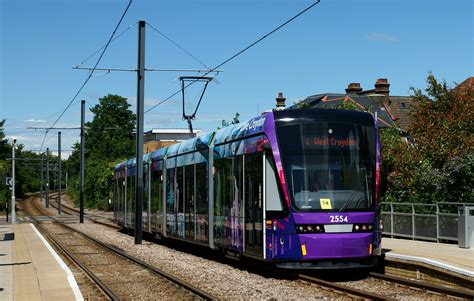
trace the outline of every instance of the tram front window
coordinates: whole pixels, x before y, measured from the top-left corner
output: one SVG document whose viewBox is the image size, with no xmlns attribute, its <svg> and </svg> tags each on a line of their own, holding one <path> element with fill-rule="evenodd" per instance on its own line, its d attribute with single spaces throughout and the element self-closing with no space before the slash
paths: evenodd
<svg viewBox="0 0 474 301">
<path fill-rule="evenodd" d="M 371 208 L 373 201 L 375 165 L 375 130 L 371 127 L 354 124 L 335 122 L 318 122 L 320 123 L 296 124 L 282 126 L 277 129 L 282 157 L 283 166 L 293 206 L 297 211 L 322 211 L 326 210 L 335 211 L 361 211 Z"/>
</svg>

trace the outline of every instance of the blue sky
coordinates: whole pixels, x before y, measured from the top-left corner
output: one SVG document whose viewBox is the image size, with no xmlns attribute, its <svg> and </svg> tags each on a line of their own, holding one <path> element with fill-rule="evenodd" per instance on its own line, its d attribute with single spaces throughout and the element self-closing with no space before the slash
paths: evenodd
<svg viewBox="0 0 474 301">
<path fill-rule="evenodd" d="M 219 81 L 209 85 L 193 126 L 206 131 L 215 129 L 222 119 L 229 120 L 239 111 L 242 121 L 274 106 L 277 93 L 282 91 L 290 104 L 307 96 L 327 92 L 343 92 L 349 82 L 360 82 L 363 88 L 372 89 L 376 78 L 389 78 L 391 95 L 408 95 L 410 86 L 423 88 L 429 71 L 449 83 L 460 82 L 474 74 L 473 51 L 473 1 L 405 0 L 323 0 L 319 4 L 279 31 L 223 67 L 224 72 L 215 77 Z M 44 132 L 25 129 L 32 126 L 47 127 L 53 123 L 75 94 L 87 75 L 86 71 L 71 69 L 105 44 L 129 0 L 0 0 L 0 119 L 6 119 L 6 137 L 14 137 L 29 150 L 39 150 Z M 137 58 L 137 20 L 146 20 L 209 66 L 217 65 L 311 4 L 309 0 L 168 1 L 134 0 L 118 32 L 122 32 L 129 26 L 134 26 L 111 44 L 98 67 L 136 68 Z M 78 126 L 80 121 L 80 99 L 86 99 L 89 107 L 98 103 L 98 98 L 108 94 L 127 96 L 135 111 L 136 91 L 135 73 L 117 72 L 101 76 L 98 71 L 56 126 L 67 127 Z M 199 64 L 147 26 L 146 31 L 146 67 L 151 68 L 203 68 Z M 179 89 L 178 77 L 194 73 L 168 73 L 147 72 L 146 77 L 145 110 Z M 181 119 L 181 97 L 177 96 L 145 115 L 145 129 L 156 127 L 187 127 Z M 79 137 L 79 131 L 63 131 L 63 149 L 68 149 Z M 51 131 L 43 146 L 57 149 L 57 131 Z M 188 108 L 195 104 L 199 86 L 187 91 Z M 82 65 L 93 66 L 97 59 L 97 54 Z"/>
</svg>

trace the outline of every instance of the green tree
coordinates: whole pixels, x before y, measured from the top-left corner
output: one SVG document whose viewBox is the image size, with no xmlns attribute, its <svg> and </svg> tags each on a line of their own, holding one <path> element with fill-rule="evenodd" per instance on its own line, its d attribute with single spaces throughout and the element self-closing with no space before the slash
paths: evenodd
<svg viewBox="0 0 474 301">
<path fill-rule="evenodd" d="M 86 158 L 85 169 L 86 173 L 85 182 L 85 204 L 89 207 L 98 207 L 106 210 L 108 198 L 107 194 L 108 188 L 108 180 L 112 178 L 113 174 L 112 169 L 116 163 L 122 161 L 135 155 L 134 151 L 135 139 L 133 132 L 135 127 L 135 114 L 129 109 L 130 105 L 124 97 L 110 94 L 99 99 L 99 103 L 90 110 L 94 114 L 93 121 L 86 123 L 87 130 L 85 137 Z M 77 203 L 79 200 L 79 179 L 80 157 L 80 146 L 77 142 L 73 147 L 74 150 L 66 165 L 69 172 L 72 176 L 70 189 L 68 192 L 74 199 Z"/>
<path fill-rule="evenodd" d="M 113 159 L 120 157 L 129 157 L 134 155 L 134 144 L 135 138 L 133 134 L 135 127 L 135 114 L 129 109 L 130 105 L 124 97 L 109 94 L 109 95 L 99 99 L 99 103 L 90 110 L 94 115 L 93 121 L 86 124 L 87 129 L 86 136 L 86 147 L 89 152 L 89 157 L 95 157 Z"/>
<path fill-rule="evenodd" d="M 412 146 L 406 144 L 392 145 L 392 153 L 387 186 L 386 200 L 407 202 L 428 203 L 448 201 L 453 202 L 474 202 L 474 158 L 473 154 L 474 148 L 474 102 L 473 95 L 469 93 L 463 94 L 451 89 L 445 81 L 439 82 L 431 73 L 427 79 L 427 87 L 423 90 L 412 88 L 413 98 L 418 102 L 414 110 L 412 123 L 408 131 L 411 135 L 414 142 Z"/>
</svg>

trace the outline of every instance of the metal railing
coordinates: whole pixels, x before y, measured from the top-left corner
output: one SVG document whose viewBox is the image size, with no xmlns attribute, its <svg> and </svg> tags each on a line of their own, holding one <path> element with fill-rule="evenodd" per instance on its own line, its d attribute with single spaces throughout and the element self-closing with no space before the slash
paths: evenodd
<svg viewBox="0 0 474 301">
<path fill-rule="evenodd" d="M 433 204 L 399 203 L 386 202 L 381 202 L 381 217 L 384 222 L 384 228 L 382 234 L 386 236 L 423 240 L 438 242 L 452 242 L 456 243 L 458 240 L 458 220 L 459 218 L 458 207 L 461 206 L 471 205 L 466 203 L 440 202 Z"/>
</svg>

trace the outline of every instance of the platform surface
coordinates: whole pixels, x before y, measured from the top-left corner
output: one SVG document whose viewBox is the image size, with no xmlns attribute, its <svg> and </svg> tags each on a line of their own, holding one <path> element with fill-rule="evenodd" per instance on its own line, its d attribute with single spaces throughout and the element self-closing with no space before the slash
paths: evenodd
<svg viewBox="0 0 474 301">
<path fill-rule="evenodd" d="M 84 300 L 73 276 L 69 269 L 33 225 L 29 224 L 0 225 L 0 300 Z"/>
<path fill-rule="evenodd" d="M 469 277 L 474 281 L 474 248 L 459 248 L 458 245 L 409 240 L 388 238 L 384 237 L 382 240 L 382 247 L 383 247 L 386 259 L 399 259 L 424 263 L 438 268 L 443 269 Z"/>
</svg>

